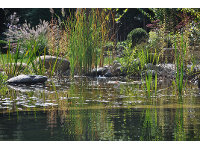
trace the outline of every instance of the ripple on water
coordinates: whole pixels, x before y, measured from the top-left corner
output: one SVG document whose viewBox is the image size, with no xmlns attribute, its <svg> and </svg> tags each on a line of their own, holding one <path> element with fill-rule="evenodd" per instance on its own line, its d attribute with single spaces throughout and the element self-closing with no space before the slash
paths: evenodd
<svg viewBox="0 0 200 150">
<path fill-rule="evenodd" d="M 9 102 L 5 103 L 2 103 L 2 105 L 11 105 L 11 103 L 7 103 Z"/>
<path fill-rule="evenodd" d="M 34 108 L 36 106 L 32 105 L 23 105 L 26 107 L 30 108 Z"/>
</svg>

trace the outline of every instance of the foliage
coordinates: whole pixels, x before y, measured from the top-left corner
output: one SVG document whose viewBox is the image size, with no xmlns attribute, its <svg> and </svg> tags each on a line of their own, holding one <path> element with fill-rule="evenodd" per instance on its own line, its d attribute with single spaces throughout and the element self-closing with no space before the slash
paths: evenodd
<svg viewBox="0 0 200 150">
<path fill-rule="evenodd" d="M 79 9 L 74 17 L 71 15 L 67 17 L 67 20 L 62 20 L 62 21 L 65 26 L 61 26 L 60 29 L 61 31 L 57 33 L 60 33 L 52 37 L 57 44 L 59 46 L 52 46 L 50 49 L 51 52 L 51 48 L 56 50 L 57 52 L 60 51 L 64 50 L 64 55 L 66 54 L 70 61 L 71 72 L 70 72 L 72 76 L 74 75 L 74 71 L 75 67 L 77 68 L 80 75 L 82 74 L 82 67 L 84 72 L 85 73 L 89 73 L 93 67 L 97 67 L 98 59 L 100 59 L 100 61 L 99 66 L 103 65 L 103 59 L 104 49 L 102 48 L 106 43 L 108 39 L 109 36 L 108 31 L 108 23 L 110 14 L 101 9 Z M 58 40 L 55 40 L 57 35 L 59 36 Z"/>
<path fill-rule="evenodd" d="M 51 13 L 49 12 L 49 8 L 3 8 L 2 10 L 4 11 L 3 15 L 1 19 L 3 19 L 5 15 L 6 18 L 15 12 L 20 16 L 19 20 L 19 24 L 21 24 L 25 23 L 25 20 L 27 20 L 27 23 L 30 23 L 31 27 L 35 27 L 36 26 L 40 23 L 40 19 L 43 20 L 45 20 L 49 22 L 51 19 Z M 76 10 L 76 8 L 66 8 L 65 11 L 66 14 L 69 15 L 69 9 L 73 14 Z M 61 15 L 60 8 L 54 8 L 55 15 L 56 14 Z M 2 20 L 0 20 L 4 22 L 6 21 Z"/>
<path fill-rule="evenodd" d="M 161 50 L 160 46 L 161 44 L 159 43 L 164 42 L 165 47 L 170 48 L 173 46 L 173 43 L 175 35 L 171 35 L 170 33 L 166 34 L 165 33 L 164 40 L 165 41 L 160 41 L 162 40 L 161 38 L 163 37 L 159 37 L 158 33 L 159 35 L 159 33 L 154 31 L 150 31 L 149 34 L 149 38 L 148 42 L 150 47 L 154 49 Z"/>
<path fill-rule="evenodd" d="M 116 16 L 115 21 L 118 22 L 124 15 L 128 10 L 128 9 L 127 7 L 124 11 L 123 9 L 123 14 L 121 14 L 117 13 Z M 116 9 L 116 11 L 119 11 L 119 9 Z"/>
<path fill-rule="evenodd" d="M 148 39 L 148 35 L 146 31 L 144 29 L 140 28 L 137 28 L 133 30 L 128 34 L 128 40 L 132 41 L 132 46 L 137 46 L 135 45 L 139 44 L 143 42 L 146 42 Z"/>
<path fill-rule="evenodd" d="M 183 66 L 186 52 L 186 42 L 183 41 L 183 34 L 181 37 L 181 42 L 182 46 L 180 50 L 179 48 L 179 52 L 178 52 L 176 44 L 176 41 L 175 44 L 175 52 L 176 58 L 175 56 L 176 60 L 176 70 L 177 68 L 176 76 L 176 80 L 179 94 L 183 93 L 182 92 L 183 86 L 183 81 L 184 65 Z"/>
<path fill-rule="evenodd" d="M 24 53 L 22 52 L 27 51 L 29 44 L 33 49 L 35 42 L 40 52 L 46 47 L 47 43 L 47 39 L 45 35 L 46 35 L 48 27 L 48 22 L 40 20 L 40 24 L 35 27 L 36 28 L 31 28 L 31 25 L 26 22 L 28 21 L 24 21 L 27 23 L 21 24 L 23 25 L 18 24 L 19 20 L 19 18 L 15 13 L 9 17 L 9 21 L 7 24 L 8 28 L 6 32 L 5 33 L 7 42 L 15 43 L 19 43 L 19 48 L 21 53 Z"/>
<path fill-rule="evenodd" d="M 5 95 L 6 94 L 8 90 L 7 85 L 3 84 L 7 81 L 8 76 L 5 74 L 0 72 L 0 94 Z"/>
<path fill-rule="evenodd" d="M 20 55 L 19 44 L 17 44 L 16 52 L 14 54 L 10 52 L 12 51 L 10 44 L 10 43 L 9 41 L 9 46 L 6 57 L 2 54 L 0 56 L 1 56 L 1 60 L 2 68 L 8 76 L 14 76 L 18 75 L 22 73 L 23 74 L 32 74 L 47 75 L 45 71 L 44 65 L 41 69 L 40 65 L 37 66 L 35 63 L 35 59 L 37 58 L 38 49 L 35 42 L 33 49 L 32 47 L 29 43 L 28 48 L 28 50 Z M 25 64 L 26 62 L 26 66 L 22 66 L 23 61 Z M 53 72 L 50 72 L 49 77 L 51 77 L 52 73 Z M 44 48 L 44 54 L 46 50 Z"/>
<path fill-rule="evenodd" d="M 6 81 L 8 77 L 6 74 L 0 73 L 0 85 L 6 82 Z"/>
<path fill-rule="evenodd" d="M 0 40 L 0 47 L 4 47 L 5 46 L 9 43 L 6 42 L 8 41 Z"/>
</svg>

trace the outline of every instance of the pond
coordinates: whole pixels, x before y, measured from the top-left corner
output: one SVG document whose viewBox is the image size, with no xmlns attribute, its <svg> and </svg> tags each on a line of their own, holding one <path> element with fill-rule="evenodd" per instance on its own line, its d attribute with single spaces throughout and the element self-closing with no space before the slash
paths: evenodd
<svg viewBox="0 0 200 150">
<path fill-rule="evenodd" d="M 176 87 L 172 85 L 172 81 L 164 80 L 159 81 L 156 96 L 152 90 L 152 96 L 147 97 L 145 87 L 143 80 L 129 79 L 119 77 L 111 78 L 103 78 L 75 77 L 71 79 L 67 77 L 48 80 L 45 84 L 25 85 L 4 85 L 1 87 L 0 102 L 0 141 L 11 141 L 15 140 L 22 141 L 181 141 L 193 141 L 200 140 L 200 91 L 197 85 L 192 83 L 188 83 L 182 95 L 178 96 Z"/>
</svg>

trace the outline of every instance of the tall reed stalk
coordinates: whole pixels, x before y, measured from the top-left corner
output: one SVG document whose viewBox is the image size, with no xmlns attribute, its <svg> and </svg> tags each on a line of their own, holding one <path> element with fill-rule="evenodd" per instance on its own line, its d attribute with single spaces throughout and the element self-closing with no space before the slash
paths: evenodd
<svg viewBox="0 0 200 150">
<path fill-rule="evenodd" d="M 71 15 L 72 16 L 68 17 L 66 22 L 65 23 L 65 31 L 66 33 L 64 35 L 67 40 L 68 48 L 68 53 L 70 62 L 71 72 L 70 72 L 72 77 L 74 74 L 74 69 L 77 68 L 80 76 L 84 71 L 84 73 L 88 74 L 90 73 L 92 68 L 97 67 L 97 63 L 99 58 L 101 59 L 100 62 L 104 61 L 103 60 L 103 53 L 102 46 L 104 46 L 107 41 L 109 36 L 108 32 L 108 28 L 109 14 L 108 14 L 103 10 L 95 9 L 91 9 L 89 13 L 88 13 L 86 9 L 81 9 L 76 13 L 75 17 Z"/>
<path fill-rule="evenodd" d="M 13 76 L 18 75 L 20 71 L 22 66 L 22 62 L 24 58 L 25 57 L 21 57 L 20 65 L 18 68 L 17 65 L 19 57 L 19 44 L 17 44 L 17 46 L 15 54 L 12 54 L 11 51 L 11 46 L 9 41 L 9 44 L 7 52 L 7 59 L 5 62 L 5 59 L 3 55 L 4 54 L 1 54 L 2 58 L 3 68 L 5 71 L 7 75 Z M 5 64 L 6 61 L 7 64 Z"/>
<path fill-rule="evenodd" d="M 157 68 L 155 71 L 155 77 L 153 77 L 153 73 L 152 71 L 147 73 L 145 71 L 145 78 L 146 86 L 144 83 L 143 86 L 147 88 L 144 89 L 146 90 L 147 98 L 150 99 L 153 93 L 151 92 L 153 91 L 155 92 L 155 96 L 156 96 L 157 90 Z M 147 64 L 148 60 L 153 60 L 152 64 L 153 64 L 155 60 L 157 65 L 158 64 L 159 58 L 160 55 L 158 54 L 157 53 L 155 49 L 154 58 L 151 58 L 151 54 L 150 56 L 149 53 L 148 49 L 146 49 L 146 53 L 142 48 L 141 50 L 138 54 L 139 58 L 140 58 L 141 66 L 142 70 L 144 70 L 144 65 Z M 141 76 L 142 78 L 142 73 Z M 154 83 L 153 81 L 154 78 Z"/>
<path fill-rule="evenodd" d="M 38 46 L 37 48 L 36 42 L 33 47 L 29 43 L 27 46 L 27 51 L 21 52 L 20 52 L 18 44 L 15 52 L 16 53 L 10 52 L 14 50 L 12 49 L 11 48 L 10 43 L 9 41 L 9 46 L 7 52 L 7 60 L 6 57 L 5 59 L 3 54 L 1 54 L 2 59 L 2 64 L 3 68 L 8 76 L 16 76 L 20 74 L 20 73 L 27 74 L 36 74 L 45 75 L 45 67 L 40 67 L 35 64 L 35 60 L 38 56 L 36 55 L 38 51 Z M 22 63 L 24 62 L 24 58 L 27 57 L 28 57 L 28 60 L 24 63 L 26 63 L 26 68 L 24 65 L 23 68 L 25 70 L 22 70 Z M 46 49 L 44 49 L 44 53 L 46 53 Z M 16 65 L 19 63 L 20 63 L 20 65 Z M 42 53 L 41 51 L 39 55 Z"/>
<path fill-rule="evenodd" d="M 182 94 L 183 84 L 183 80 L 184 68 L 184 64 L 186 49 L 186 43 L 184 43 L 183 39 L 183 35 L 181 35 L 181 51 L 180 49 L 178 53 L 177 48 L 177 46 L 176 42 L 174 43 L 175 49 L 176 66 L 176 81 L 179 94 Z"/>
</svg>

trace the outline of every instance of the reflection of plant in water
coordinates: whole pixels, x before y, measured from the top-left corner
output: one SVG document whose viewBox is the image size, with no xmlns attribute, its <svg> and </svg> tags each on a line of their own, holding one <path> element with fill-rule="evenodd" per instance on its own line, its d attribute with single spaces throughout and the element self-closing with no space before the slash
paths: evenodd
<svg viewBox="0 0 200 150">
<path fill-rule="evenodd" d="M 144 120 L 142 128 L 142 134 L 140 138 L 141 141 L 147 141 L 145 140 L 151 141 L 155 141 L 153 140 L 157 141 L 164 140 L 163 137 L 162 133 L 159 128 L 157 120 L 158 117 L 156 108 L 154 109 L 146 108 L 148 109 L 144 109 L 142 117 L 144 116 Z"/>
<path fill-rule="evenodd" d="M 183 103 L 182 102 L 183 100 L 181 95 L 178 100 L 179 106 L 177 108 L 175 118 L 175 127 L 174 140 L 179 141 L 185 141 L 186 139 L 186 135 L 184 125 L 184 121 L 183 106 L 182 107 Z"/>
</svg>

